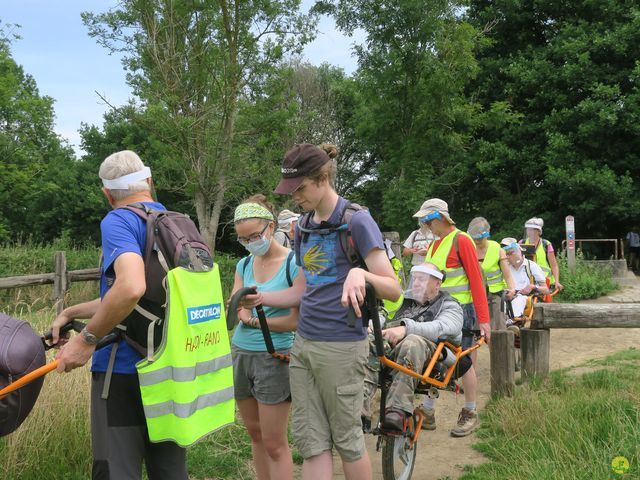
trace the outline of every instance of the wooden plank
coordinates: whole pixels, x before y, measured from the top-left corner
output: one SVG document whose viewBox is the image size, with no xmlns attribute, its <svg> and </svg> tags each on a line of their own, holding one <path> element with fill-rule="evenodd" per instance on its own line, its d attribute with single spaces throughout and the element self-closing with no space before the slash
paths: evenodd
<svg viewBox="0 0 640 480">
<path fill-rule="evenodd" d="M 531 327 L 539 329 L 560 328 L 640 328 L 640 304 L 567 304 L 554 303 L 550 304 L 536 304 Z"/>
<path fill-rule="evenodd" d="M 504 330 L 492 331 L 491 335 L 490 350 L 491 393 L 493 397 L 505 396 L 512 397 L 515 389 L 515 367 L 514 344 L 514 336 L 513 332 Z"/>
<path fill-rule="evenodd" d="M 520 333 L 521 337 L 522 375 L 523 380 L 530 380 L 534 377 L 544 377 L 548 375 L 549 371 L 550 339 L 550 330 L 521 329 Z"/>
<path fill-rule="evenodd" d="M 99 268 L 93 268 L 91 269 L 74 270 L 68 272 L 68 276 L 69 282 L 92 281 L 99 280 L 101 275 Z"/>
<path fill-rule="evenodd" d="M 55 272 L 54 277 L 53 297 L 55 310 L 58 316 L 64 308 L 64 299 L 68 288 L 67 275 L 67 266 L 65 252 L 63 251 L 57 251 L 54 255 Z"/>
<path fill-rule="evenodd" d="M 0 278 L 0 289 L 16 288 L 20 287 L 50 284 L 54 282 L 55 273 L 46 273 L 44 274 L 39 274 L 20 276 L 15 276 Z"/>
<path fill-rule="evenodd" d="M 50 284 L 54 284 L 55 273 L 46 273 L 44 274 L 38 274 L 6 277 L 0 278 L 0 289 L 7 289 Z M 96 268 L 92 269 L 86 269 L 70 271 L 67 272 L 67 282 L 96 281 L 100 279 L 100 270 Z"/>
</svg>

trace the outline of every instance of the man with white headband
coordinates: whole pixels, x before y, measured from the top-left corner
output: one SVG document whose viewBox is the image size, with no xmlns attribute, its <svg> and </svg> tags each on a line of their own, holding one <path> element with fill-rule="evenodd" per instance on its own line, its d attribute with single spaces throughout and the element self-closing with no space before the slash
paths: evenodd
<svg viewBox="0 0 640 480">
<path fill-rule="evenodd" d="M 545 276 L 540 266 L 531 260 L 524 258 L 523 249 L 515 238 L 508 237 L 501 240 L 501 245 L 506 253 L 511 273 L 515 283 L 516 293 L 515 298 L 511 301 L 514 317 L 521 317 L 525 309 L 528 295 L 533 294 L 549 294 L 549 289 L 546 284 Z"/>
<path fill-rule="evenodd" d="M 426 263 L 412 268 L 409 286 L 405 293 L 405 301 L 397 313 L 391 327 L 383 330 L 383 336 L 392 349 L 388 355 L 398 363 L 422 374 L 439 341 L 444 340 L 460 345 L 462 338 L 463 313 L 460 304 L 449 294 L 439 289 L 446 275 L 433 264 Z M 402 431 L 406 417 L 412 414 L 414 409 L 414 393 L 418 379 L 394 370 L 392 384 L 388 392 L 384 429 L 391 431 Z M 379 364 L 372 351 L 366 374 L 365 400 L 363 406 L 363 423 L 370 423 L 372 399 L 377 385 Z M 465 374 L 472 366 L 467 356 L 467 360 L 458 365 L 458 376 Z"/>
<path fill-rule="evenodd" d="M 154 201 L 151 194 L 151 171 L 134 152 L 126 150 L 112 154 L 102 162 L 98 172 L 103 184 L 103 194 L 113 209 L 103 219 L 100 225 L 103 255 L 100 284 L 100 298 L 66 308 L 55 320 L 52 326 L 53 343 L 57 343 L 60 327 L 75 319 L 89 319 L 86 328 L 63 346 L 57 356 L 60 371 L 69 371 L 83 365 L 92 357 L 91 408 L 91 420 L 93 463 L 92 478 L 139 478 L 144 460 L 149 479 L 172 479 L 187 480 L 186 450 L 172 442 L 151 443 L 148 437 L 136 366 L 143 356 L 124 340 L 95 351 L 97 341 L 134 314 L 134 309 L 147 290 L 143 257 L 146 243 L 146 223 L 132 211 L 120 207 L 127 205 L 141 203 L 154 210 L 167 210 L 163 205 Z"/>
</svg>

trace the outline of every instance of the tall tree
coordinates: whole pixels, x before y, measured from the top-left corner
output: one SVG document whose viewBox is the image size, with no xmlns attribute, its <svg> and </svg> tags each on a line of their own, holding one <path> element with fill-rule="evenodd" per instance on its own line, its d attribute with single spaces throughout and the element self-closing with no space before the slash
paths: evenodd
<svg viewBox="0 0 640 480">
<path fill-rule="evenodd" d="M 237 119 L 252 107 L 247 100 L 255 89 L 260 89 L 285 54 L 298 51 L 311 39 L 314 32 L 313 17 L 299 13 L 300 0 L 263 1 L 251 0 L 123 0 L 116 9 L 102 14 L 83 13 L 83 19 L 91 35 L 112 51 L 125 52 L 124 64 L 130 73 L 128 78 L 136 93 L 147 103 L 153 119 L 152 127 L 163 140 L 172 144 L 178 154 L 176 161 L 181 169 L 184 184 L 193 199 L 201 230 L 213 246 L 225 198 L 231 184 L 246 173 L 245 165 L 253 160 L 242 156 L 243 149 L 238 140 Z"/>
<path fill-rule="evenodd" d="M 13 60 L 10 50 L 10 37 L 0 31 L 0 159 L 0 241 L 32 236 L 37 240 L 48 240 L 61 233 L 66 218 L 64 214 L 51 223 L 51 195 L 62 188 L 68 188 L 72 183 L 68 181 L 74 166 L 72 150 L 60 140 L 54 131 L 53 98 L 40 95 L 35 80 Z M 64 177 L 59 184 L 52 180 L 54 170 Z M 44 210 L 36 208 L 48 197 L 48 207 Z"/>
<path fill-rule="evenodd" d="M 380 219 L 384 225 L 407 230 L 415 224 L 411 216 L 427 196 L 440 196 L 456 207 L 461 181 L 466 172 L 466 152 L 476 108 L 464 95 L 464 87 L 477 71 L 474 50 L 479 34 L 473 27 L 459 19 L 457 3 L 445 0 L 362 0 L 355 2 L 337 0 L 317 3 L 317 10 L 334 14 L 340 28 L 349 34 L 360 28 L 366 33 L 366 40 L 355 48 L 359 64 L 355 77 L 360 97 L 358 111 L 355 116 L 358 134 L 367 150 L 364 154 L 376 166 L 361 191 L 364 203 L 371 205 L 382 205 L 384 214 Z"/>
<path fill-rule="evenodd" d="M 468 13 L 468 19 L 478 27 L 490 25 L 489 37 L 492 43 L 479 52 L 480 73 L 469 92 L 487 109 L 499 104 L 510 114 L 499 122 L 487 123 L 479 134 L 474 154 L 477 161 L 475 190 L 487 198 L 492 198 L 491 212 L 506 225 L 520 229 L 523 220 L 534 215 L 544 217 L 548 226 L 547 233 L 558 239 L 562 236 L 565 215 L 574 214 L 579 236 L 613 236 L 623 233 L 628 223 L 636 221 L 640 203 L 640 138 L 638 127 L 640 114 L 640 6 L 636 1 L 617 0 L 561 2 L 489 0 L 473 0 Z"/>
</svg>

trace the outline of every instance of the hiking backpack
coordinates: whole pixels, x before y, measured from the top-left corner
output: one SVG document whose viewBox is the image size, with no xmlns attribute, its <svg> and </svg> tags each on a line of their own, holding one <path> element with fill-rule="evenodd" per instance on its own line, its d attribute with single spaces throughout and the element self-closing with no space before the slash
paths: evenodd
<svg viewBox="0 0 640 480">
<path fill-rule="evenodd" d="M 166 298 L 166 275 L 169 270 L 179 267 L 196 272 L 212 270 L 214 262 L 210 250 L 193 221 L 188 215 L 172 211 L 156 210 L 140 202 L 121 207 L 134 213 L 145 222 L 147 235 L 144 256 L 146 291 L 132 312 L 122 323 L 126 328 L 126 340 L 142 354 L 147 355 L 147 344 L 160 345 L 162 337 L 162 322 L 165 316 Z M 154 322 L 153 332 L 148 328 Z"/>
</svg>

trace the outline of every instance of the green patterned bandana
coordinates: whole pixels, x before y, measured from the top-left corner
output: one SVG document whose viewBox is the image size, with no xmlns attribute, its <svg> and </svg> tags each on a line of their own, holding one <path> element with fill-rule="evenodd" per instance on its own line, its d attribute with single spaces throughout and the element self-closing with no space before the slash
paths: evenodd
<svg viewBox="0 0 640 480">
<path fill-rule="evenodd" d="M 273 215 L 268 209 L 261 205 L 257 203 L 243 203 L 238 206 L 235 210 L 234 219 L 234 224 L 242 220 L 253 218 L 265 219 L 271 221 L 275 220 Z"/>
</svg>

